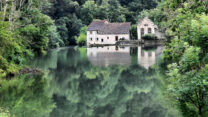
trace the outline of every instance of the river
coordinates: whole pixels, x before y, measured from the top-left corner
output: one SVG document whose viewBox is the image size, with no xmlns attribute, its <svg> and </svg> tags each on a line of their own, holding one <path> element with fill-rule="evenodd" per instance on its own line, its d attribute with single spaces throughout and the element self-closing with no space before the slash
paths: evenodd
<svg viewBox="0 0 208 117">
<path fill-rule="evenodd" d="M 86 48 L 74 47 L 62 48 L 50 50 L 46 56 L 38 57 L 33 60 L 29 61 L 29 65 L 35 68 L 41 68 L 44 72 L 43 74 L 29 75 L 21 75 L 11 79 L 3 81 L 1 81 L 0 94 L 0 112 L 2 111 L 16 117 L 180 117 L 180 114 L 175 107 L 168 100 L 162 90 L 163 85 L 162 85 L 157 68 L 163 48 L 162 46 L 136 47 L 123 47 L 110 46 L 106 47 L 100 47 Z"/>
</svg>

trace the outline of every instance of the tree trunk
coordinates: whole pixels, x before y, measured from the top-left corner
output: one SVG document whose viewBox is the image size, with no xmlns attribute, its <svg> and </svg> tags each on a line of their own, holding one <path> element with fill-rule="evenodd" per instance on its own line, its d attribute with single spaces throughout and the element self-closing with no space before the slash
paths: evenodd
<svg viewBox="0 0 208 117">
<path fill-rule="evenodd" d="M 3 22 L 5 20 L 7 9 L 8 5 L 8 1 L 10 0 L 5 0 L 5 4 L 3 14 Z"/>
<path fill-rule="evenodd" d="M 199 106 L 198 111 L 200 116 L 202 116 L 202 108 L 203 107 Z"/>
<path fill-rule="evenodd" d="M 13 24 L 15 20 L 15 17 L 17 16 L 14 16 L 18 14 L 15 14 L 16 8 L 16 1 L 14 0 L 12 1 L 12 5 L 10 11 L 9 18 L 10 26 L 10 30 L 13 30 Z"/>
</svg>

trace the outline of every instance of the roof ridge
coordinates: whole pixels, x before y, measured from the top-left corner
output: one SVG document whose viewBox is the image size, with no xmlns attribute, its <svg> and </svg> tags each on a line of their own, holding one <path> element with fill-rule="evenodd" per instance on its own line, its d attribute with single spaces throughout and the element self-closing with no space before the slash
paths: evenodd
<svg viewBox="0 0 208 117">
<path fill-rule="evenodd" d="M 88 31 L 99 31 L 99 34 L 129 34 L 129 31 L 131 26 L 131 22 L 111 22 L 105 23 L 106 20 L 94 20 L 88 27 Z"/>
</svg>

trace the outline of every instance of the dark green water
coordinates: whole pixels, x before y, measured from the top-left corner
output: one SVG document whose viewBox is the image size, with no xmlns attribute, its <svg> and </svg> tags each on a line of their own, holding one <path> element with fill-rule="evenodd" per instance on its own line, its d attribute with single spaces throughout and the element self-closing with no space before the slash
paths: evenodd
<svg viewBox="0 0 208 117">
<path fill-rule="evenodd" d="M 166 99 L 161 89 L 162 84 L 158 77 L 158 73 L 156 69 L 157 65 L 157 61 L 162 52 L 163 47 L 121 47 L 110 46 L 112 47 L 88 48 L 80 48 L 74 47 L 52 50 L 45 56 L 37 58 L 29 62 L 31 66 L 43 69 L 45 73 L 37 75 L 22 75 L 12 79 L 0 81 L 1 85 L 0 92 L 0 111 L 7 111 L 11 115 L 15 115 L 15 117 L 180 117 L 177 110 Z"/>
</svg>

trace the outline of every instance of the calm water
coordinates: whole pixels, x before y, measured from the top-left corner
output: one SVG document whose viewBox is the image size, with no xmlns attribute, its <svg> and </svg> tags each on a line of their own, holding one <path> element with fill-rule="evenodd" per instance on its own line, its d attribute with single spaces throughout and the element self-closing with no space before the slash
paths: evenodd
<svg viewBox="0 0 208 117">
<path fill-rule="evenodd" d="M 177 110 L 170 104 L 164 96 L 161 90 L 162 84 L 159 79 L 157 70 L 155 70 L 157 61 L 162 53 L 163 47 L 120 47 L 111 46 L 107 47 L 83 48 L 74 47 L 51 50 L 46 56 L 37 58 L 30 62 L 31 66 L 43 69 L 45 73 L 42 75 L 23 75 L 7 81 L 1 81 L 0 98 L 0 112 L 3 110 L 8 112 L 17 117 L 179 117 Z"/>
</svg>

